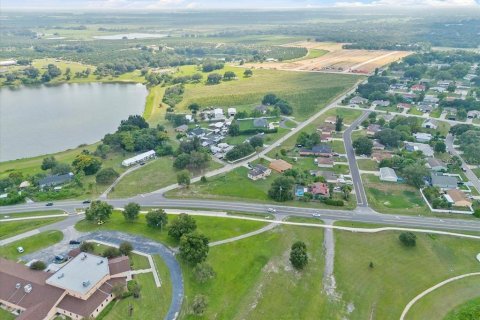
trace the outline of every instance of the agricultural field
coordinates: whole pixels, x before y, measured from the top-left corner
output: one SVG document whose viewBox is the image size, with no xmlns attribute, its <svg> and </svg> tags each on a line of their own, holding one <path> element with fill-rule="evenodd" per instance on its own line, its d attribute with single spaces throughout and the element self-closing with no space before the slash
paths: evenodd
<svg viewBox="0 0 480 320">
<path fill-rule="evenodd" d="M 247 65 L 256 69 L 271 69 L 297 71 L 301 71 L 318 72 L 318 71 L 360 74 L 367 74 L 372 72 L 376 69 L 407 56 L 412 53 L 404 51 L 365 50 L 348 50 L 342 48 L 342 44 L 338 43 L 306 42 L 298 42 L 292 45 L 305 47 L 311 50 L 324 50 L 329 52 L 313 58 L 307 58 L 301 60 L 280 62 L 252 63 Z"/>
<path fill-rule="evenodd" d="M 405 184 L 397 183 L 383 182 L 376 176 L 368 174 L 363 174 L 362 178 L 365 188 L 369 205 L 375 210 L 382 213 L 417 215 L 430 215 L 431 213 L 421 197 L 419 190 Z"/>
<path fill-rule="evenodd" d="M 215 71 L 222 74 L 226 71 L 234 71 L 237 75 L 237 80 L 224 81 L 217 85 L 206 85 L 202 83 L 185 85 L 185 91 L 182 101 L 175 107 L 180 112 L 186 111 L 186 107 L 192 103 L 197 103 L 203 106 L 218 106 L 223 107 L 248 105 L 252 106 L 260 104 L 264 95 L 268 93 L 274 93 L 279 97 L 286 100 L 293 108 L 293 116 L 299 121 L 304 120 L 322 108 L 330 101 L 353 86 L 361 77 L 345 75 L 327 74 L 317 74 L 269 70 L 254 70 L 252 77 L 247 78 L 243 77 L 244 68 L 227 66 L 223 69 Z M 190 75 L 198 71 L 195 66 L 180 67 L 174 76 Z M 204 73 L 204 80 L 208 74 Z"/>
</svg>

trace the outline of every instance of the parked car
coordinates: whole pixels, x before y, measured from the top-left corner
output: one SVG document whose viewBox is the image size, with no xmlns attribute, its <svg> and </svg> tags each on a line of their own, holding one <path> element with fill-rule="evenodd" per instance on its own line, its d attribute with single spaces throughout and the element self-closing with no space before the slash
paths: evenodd
<svg viewBox="0 0 480 320">
<path fill-rule="evenodd" d="M 62 255 L 56 255 L 54 259 L 54 263 L 59 264 L 60 264 L 66 261 L 67 260 L 66 257 L 65 257 Z"/>
<path fill-rule="evenodd" d="M 77 245 L 81 244 L 81 242 L 77 240 L 70 240 L 69 243 L 71 245 Z"/>
<path fill-rule="evenodd" d="M 19 253 L 23 253 L 24 252 L 24 248 L 20 246 L 18 247 L 17 248 L 17 252 Z"/>
<path fill-rule="evenodd" d="M 53 204 L 54 203 L 50 202 L 45 205 L 47 206 L 53 206 Z"/>
<path fill-rule="evenodd" d="M 91 202 L 91 200 L 85 200 L 81 203 L 84 204 L 90 204 Z"/>
</svg>

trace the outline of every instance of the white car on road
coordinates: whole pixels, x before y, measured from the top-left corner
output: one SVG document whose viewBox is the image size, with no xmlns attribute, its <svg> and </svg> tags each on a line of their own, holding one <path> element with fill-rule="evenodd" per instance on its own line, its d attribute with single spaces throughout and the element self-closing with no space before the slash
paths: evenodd
<svg viewBox="0 0 480 320">
<path fill-rule="evenodd" d="M 270 213 L 276 213 L 276 209 L 272 208 L 269 208 L 266 210 Z"/>
</svg>

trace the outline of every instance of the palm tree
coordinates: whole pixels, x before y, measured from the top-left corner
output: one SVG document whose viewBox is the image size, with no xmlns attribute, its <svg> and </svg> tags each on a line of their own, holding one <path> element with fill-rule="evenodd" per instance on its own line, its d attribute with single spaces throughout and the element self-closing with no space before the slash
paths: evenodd
<svg viewBox="0 0 480 320">
<path fill-rule="evenodd" d="M 352 186 L 346 184 L 341 186 L 341 191 L 342 191 L 344 195 L 344 199 L 347 200 L 349 199 L 349 196 L 352 190 Z"/>
</svg>

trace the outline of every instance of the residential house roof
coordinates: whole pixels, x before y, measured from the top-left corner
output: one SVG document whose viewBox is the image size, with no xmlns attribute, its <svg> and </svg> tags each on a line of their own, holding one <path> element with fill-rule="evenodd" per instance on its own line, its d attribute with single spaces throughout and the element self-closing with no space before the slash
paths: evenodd
<svg viewBox="0 0 480 320">
<path fill-rule="evenodd" d="M 325 183 L 317 182 L 315 183 L 314 183 L 310 186 L 311 192 L 313 195 L 317 195 L 328 196 L 329 194 L 329 188 L 327 184 Z"/>
<path fill-rule="evenodd" d="M 443 167 L 447 167 L 445 163 L 442 161 L 436 158 L 428 158 L 427 161 L 427 163 L 430 168 Z"/>
<path fill-rule="evenodd" d="M 383 167 L 381 168 L 380 169 L 380 176 L 381 180 L 388 180 L 393 179 L 397 180 L 398 178 L 394 170 L 394 169 L 387 167 Z"/>
<path fill-rule="evenodd" d="M 269 169 L 263 165 L 257 164 L 254 168 L 249 171 L 249 175 L 252 176 L 257 176 L 265 174 Z"/>
<path fill-rule="evenodd" d="M 378 124 L 370 124 L 367 128 L 367 133 L 372 134 L 374 134 L 380 131 L 381 131 L 381 126 Z"/>
<path fill-rule="evenodd" d="M 278 172 L 283 172 L 289 169 L 292 169 L 292 165 L 289 163 L 281 159 L 276 159 L 278 160 L 272 160 L 274 161 L 270 162 L 269 167 L 273 170 L 277 171 Z"/>
<path fill-rule="evenodd" d="M 175 128 L 175 131 L 178 132 L 186 132 L 188 129 L 188 125 L 184 124 L 182 125 L 181 125 Z"/>
<path fill-rule="evenodd" d="M 462 203 L 465 205 L 471 206 L 472 202 L 472 201 L 468 199 L 463 191 L 456 189 L 451 189 L 446 192 L 448 196 L 452 199 L 455 204 L 459 203 L 461 204 Z"/>
<path fill-rule="evenodd" d="M 44 178 L 39 181 L 39 185 L 42 186 L 54 186 L 62 184 L 68 182 L 73 179 L 74 174 L 70 172 L 70 173 L 59 175 L 51 175 Z"/>
<path fill-rule="evenodd" d="M 253 126 L 259 128 L 257 127 L 261 127 L 265 128 L 268 127 L 268 121 L 264 118 L 257 118 L 253 119 Z"/>
<path fill-rule="evenodd" d="M 441 175 L 432 173 L 431 178 L 432 185 L 435 186 L 451 188 L 456 188 L 458 182 L 457 178 L 453 176 Z"/>
<path fill-rule="evenodd" d="M 338 178 L 338 175 L 331 171 L 320 171 L 318 174 L 323 177 L 324 177 L 327 182 L 336 182 Z"/>
</svg>

